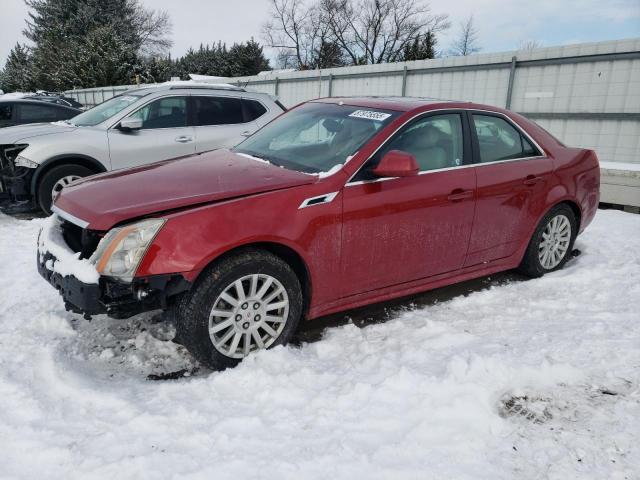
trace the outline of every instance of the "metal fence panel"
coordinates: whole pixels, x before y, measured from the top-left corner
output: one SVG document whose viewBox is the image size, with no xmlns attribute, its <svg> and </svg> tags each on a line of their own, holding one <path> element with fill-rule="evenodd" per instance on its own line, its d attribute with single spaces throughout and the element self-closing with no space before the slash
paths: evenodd
<svg viewBox="0 0 640 480">
<path fill-rule="evenodd" d="M 336 68 L 314 71 L 279 73 L 227 79 L 231 83 L 278 96 L 285 106 L 290 107 L 303 101 L 325 96 L 374 95 L 400 95 L 465 100 L 505 107 L 522 113 L 537 121 L 567 144 L 595 149 L 602 161 L 640 163 L 640 132 L 640 38 L 624 40 L 582 44 L 525 51 L 487 54 L 388 64 Z M 92 106 L 134 86 L 71 90 L 66 93 L 87 106 Z"/>
</svg>

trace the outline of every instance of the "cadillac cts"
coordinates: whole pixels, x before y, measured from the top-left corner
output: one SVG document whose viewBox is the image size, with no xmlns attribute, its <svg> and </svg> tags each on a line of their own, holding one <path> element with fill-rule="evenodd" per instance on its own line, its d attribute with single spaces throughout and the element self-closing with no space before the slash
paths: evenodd
<svg viewBox="0 0 640 480">
<path fill-rule="evenodd" d="M 122 319 L 147 310 L 165 309 L 175 317 L 178 338 L 200 362 L 218 370 L 234 365 L 253 351 L 286 343 L 300 321 L 513 268 L 535 277 L 564 267 L 576 237 L 592 221 L 599 202 L 599 169 L 594 151 L 567 147 L 525 117 L 497 108 L 469 103 L 390 98 L 328 98 L 305 103 L 282 115 L 232 150 L 220 150 L 83 179 L 65 188 L 55 200 L 54 213 L 38 240 L 39 273 L 61 293 L 69 310 L 87 315 L 103 314 Z"/>
</svg>

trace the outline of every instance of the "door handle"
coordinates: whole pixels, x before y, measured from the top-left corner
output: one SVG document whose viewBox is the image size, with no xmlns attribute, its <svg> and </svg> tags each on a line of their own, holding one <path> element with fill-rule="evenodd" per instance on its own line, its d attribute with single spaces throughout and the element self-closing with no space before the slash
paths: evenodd
<svg viewBox="0 0 640 480">
<path fill-rule="evenodd" d="M 528 175 L 523 182 L 525 185 L 529 186 L 533 186 L 537 184 L 543 180 L 541 177 L 533 175 Z"/>
<path fill-rule="evenodd" d="M 246 137 L 251 136 L 253 132 L 246 130 L 248 131 L 243 131 L 240 135 L 244 137 Z"/>
<path fill-rule="evenodd" d="M 181 143 L 187 143 L 193 141 L 193 137 L 189 136 L 180 136 L 175 138 L 175 141 Z"/>
<path fill-rule="evenodd" d="M 455 189 L 448 195 L 447 200 L 453 202 L 461 201 L 473 197 L 475 191 L 471 190 Z"/>
</svg>

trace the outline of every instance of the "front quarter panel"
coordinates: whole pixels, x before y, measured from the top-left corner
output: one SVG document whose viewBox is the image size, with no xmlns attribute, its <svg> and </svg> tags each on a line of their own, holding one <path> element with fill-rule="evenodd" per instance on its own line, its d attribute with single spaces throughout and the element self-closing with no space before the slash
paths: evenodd
<svg viewBox="0 0 640 480">
<path fill-rule="evenodd" d="M 57 158 L 62 159 L 67 156 L 72 157 L 75 155 L 93 158 L 102 164 L 107 171 L 111 169 L 108 153 L 108 147 L 106 131 L 98 128 L 82 127 L 73 131 L 52 135 L 46 135 L 31 139 L 24 143 L 29 143 L 29 147 L 22 154 L 31 160 L 41 164 L 52 158 Z"/>
<path fill-rule="evenodd" d="M 200 207 L 166 216 L 167 222 L 154 241 L 137 272 L 137 277 L 167 273 L 181 273 L 190 281 L 195 280 L 206 267 L 218 257 L 236 248 L 268 242 L 285 246 L 295 251 L 303 261 L 309 274 L 312 292 L 311 305 L 318 305 L 335 299 L 339 289 L 335 283 L 339 281 L 342 201 L 340 192 L 331 202 L 300 209 L 301 203 L 308 198 L 329 193 L 327 182 L 319 182 L 311 185 L 261 194 Z"/>
</svg>

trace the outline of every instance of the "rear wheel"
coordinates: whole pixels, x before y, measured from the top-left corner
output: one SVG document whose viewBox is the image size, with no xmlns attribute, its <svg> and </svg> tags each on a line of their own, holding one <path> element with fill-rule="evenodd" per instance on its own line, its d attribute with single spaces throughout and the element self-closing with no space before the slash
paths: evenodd
<svg viewBox="0 0 640 480">
<path fill-rule="evenodd" d="M 37 194 L 38 196 L 38 203 L 41 209 L 47 214 L 51 214 L 51 208 L 53 201 L 53 196 L 62 190 L 65 186 L 78 179 L 93 175 L 93 171 L 83 166 L 77 165 L 67 164 L 55 167 L 45 173 L 39 183 Z"/>
<path fill-rule="evenodd" d="M 203 278 L 181 300 L 178 306 L 176 319 L 177 337 L 199 362 L 215 370 L 220 370 L 237 365 L 244 357 L 256 351 L 287 343 L 297 326 L 302 313 L 302 295 L 299 280 L 289 265 L 278 257 L 268 252 L 259 250 L 248 250 L 222 260 L 203 274 Z"/>
<path fill-rule="evenodd" d="M 539 277 L 545 274 L 562 268 L 570 256 L 577 233 L 577 221 L 571 208 L 565 204 L 559 204 L 552 208 L 543 218 L 536 229 L 533 235 L 519 269 L 523 273 L 532 277 Z"/>
</svg>

